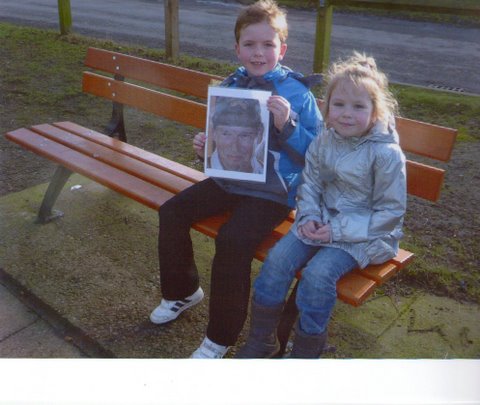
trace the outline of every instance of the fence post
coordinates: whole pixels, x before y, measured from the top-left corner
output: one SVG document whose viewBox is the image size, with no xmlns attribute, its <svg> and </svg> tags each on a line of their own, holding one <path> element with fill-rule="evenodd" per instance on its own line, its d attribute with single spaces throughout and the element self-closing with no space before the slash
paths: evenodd
<svg viewBox="0 0 480 405">
<path fill-rule="evenodd" d="M 174 60 L 178 59 L 179 53 L 179 4 L 178 0 L 165 0 L 164 4 L 165 14 L 165 42 L 166 54 L 167 58 Z"/>
<path fill-rule="evenodd" d="M 319 73 L 325 72 L 328 68 L 330 55 L 330 47 L 333 13 L 333 6 L 330 0 L 318 0 L 316 32 L 313 71 Z"/>
<path fill-rule="evenodd" d="M 70 33 L 72 22 L 70 0 L 58 0 L 58 5 L 59 19 L 60 29 L 61 35 L 66 35 Z"/>
</svg>

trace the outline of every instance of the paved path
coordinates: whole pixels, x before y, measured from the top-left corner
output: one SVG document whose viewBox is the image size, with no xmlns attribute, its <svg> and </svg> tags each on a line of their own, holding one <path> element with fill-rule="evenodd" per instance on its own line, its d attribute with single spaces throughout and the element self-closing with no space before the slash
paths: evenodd
<svg viewBox="0 0 480 405">
<path fill-rule="evenodd" d="M 480 29 L 441 24 L 409 21 L 384 17 L 375 17 L 341 13 L 335 13 L 331 46 L 333 59 L 354 49 L 375 55 L 382 69 L 388 73 L 392 81 L 480 94 Z M 74 32 L 109 40 L 125 41 L 155 48 L 164 48 L 164 6 L 162 0 L 84 0 L 71 2 Z M 240 6 L 235 0 L 212 1 L 202 0 L 181 0 L 180 5 L 180 47 L 182 52 L 197 56 L 236 62 L 233 51 L 233 25 Z M 313 65 L 313 50 L 316 13 L 311 11 L 289 10 L 290 30 L 289 49 L 284 63 L 303 72 L 310 72 Z M 0 0 L 0 21 L 10 21 L 34 26 L 58 28 L 57 0 L 23 0 L 19 2 Z"/>
<path fill-rule="evenodd" d="M 8 290 L 4 284 L 0 282 L 0 358 L 81 358 L 86 357 L 81 350 L 71 343 L 65 340 L 57 333 L 53 327 L 27 306 Z"/>
</svg>

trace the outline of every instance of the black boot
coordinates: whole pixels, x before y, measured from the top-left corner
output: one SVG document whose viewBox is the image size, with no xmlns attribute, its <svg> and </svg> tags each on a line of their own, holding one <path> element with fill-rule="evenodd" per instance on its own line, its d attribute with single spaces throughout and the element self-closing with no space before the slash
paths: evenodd
<svg viewBox="0 0 480 405">
<path fill-rule="evenodd" d="M 271 307 L 264 306 L 257 304 L 253 299 L 252 304 L 249 336 L 245 344 L 236 354 L 235 358 L 271 358 L 277 353 L 280 347 L 277 337 L 277 328 L 283 309 L 283 303 L 279 305 Z"/>
<path fill-rule="evenodd" d="M 295 335 L 293 343 L 293 347 L 289 358 L 315 359 L 320 357 L 325 347 L 328 333 L 325 331 L 318 335 L 310 335 L 305 333 L 301 331 L 298 321 L 295 327 Z"/>
</svg>

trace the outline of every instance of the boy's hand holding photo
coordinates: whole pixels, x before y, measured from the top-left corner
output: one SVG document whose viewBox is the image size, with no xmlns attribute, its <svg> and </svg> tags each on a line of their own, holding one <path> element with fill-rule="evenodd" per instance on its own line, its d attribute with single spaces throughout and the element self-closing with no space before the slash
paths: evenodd
<svg viewBox="0 0 480 405">
<path fill-rule="evenodd" d="M 268 110 L 272 113 L 274 120 L 274 124 L 277 129 L 281 131 L 287 122 L 290 116 L 290 110 L 291 112 L 290 104 L 285 98 L 277 95 L 274 95 L 269 98 L 267 102 L 267 106 Z"/>
<path fill-rule="evenodd" d="M 197 155 L 203 160 L 205 151 L 206 135 L 204 132 L 200 132 L 195 135 L 195 136 L 193 140 L 193 147 Z"/>
</svg>

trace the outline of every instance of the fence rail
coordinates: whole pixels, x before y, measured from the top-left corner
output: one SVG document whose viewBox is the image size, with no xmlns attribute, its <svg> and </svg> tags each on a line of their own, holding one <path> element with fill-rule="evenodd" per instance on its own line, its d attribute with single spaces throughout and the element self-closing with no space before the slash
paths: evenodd
<svg viewBox="0 0 480 405">
<path fill-rule="evenodd" d="M 437 13 L 455 15 L 480 15 L 480 0 L 391 0 L 387 1 L 383 0 L 319 0 L 317 8 L 317 18 L 313 66 L 313 72 L 325 72 L 328 67 L 330 60 L 330 46 L 334 7 L 343 6 L 359 7 L 373 9 L 414 12 Z"/>
<path fill-rule="evenodd" d="M 475 14 L 480 15 L 480 1 L 476 0 L 387 0 L 326 0 L 324 1 L 320 0 L 319 3 L 329 3 L 334 6 L 348 6 L 389 10 L 414 11 L 429 13 L 442 13 L 456 15 L 471 15 Z"/>
<path fill-rule="evenodd" d="M 318 0 L 317 7 L 317 15 L 313 65 L 313 72 L 325 72 L 330 60 L 330 47 L 334 8 L 341 6 L 359 7 L 373 9 L 447 14 L 456 15 L 480 16 L 480 0 L 362 0 Z M 179 56 L 179 0 L 164 0 L 165 24 L 166 57 L 174 60 Z M 72 24 L 70 0 L 58 0 L 58 5 L 60 29 L 62 35 L 70 33 Z"/>
</svg>

